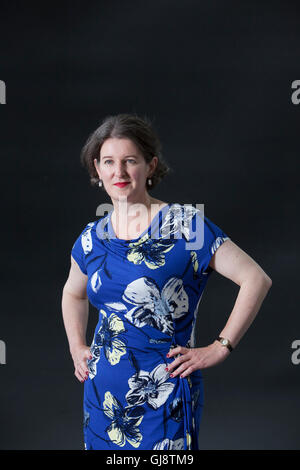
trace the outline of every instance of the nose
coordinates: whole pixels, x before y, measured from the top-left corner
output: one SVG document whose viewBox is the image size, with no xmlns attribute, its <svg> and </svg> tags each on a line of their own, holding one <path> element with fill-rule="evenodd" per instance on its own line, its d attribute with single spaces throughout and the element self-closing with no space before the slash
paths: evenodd
<svg viewBox="0 0 300 470">
<path fill-rule="evenodd" d="M 120 178 L 122 178 L 126 173 L 125 168 L 122 162 L 118 162 L 120 163 L 116 163 L 115 170 L 115 175 Z"/>
</svg>

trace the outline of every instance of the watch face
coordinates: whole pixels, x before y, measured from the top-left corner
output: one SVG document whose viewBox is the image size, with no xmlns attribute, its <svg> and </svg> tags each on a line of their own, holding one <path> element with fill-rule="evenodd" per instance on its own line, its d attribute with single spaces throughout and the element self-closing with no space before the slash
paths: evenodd
<svg viewBox="0 0 300 470">
<path fill-rule="evenodd" d="M 226 346 L 228 344 L 228 340 L 224 339 L 220 342 L 222 342 L 222 344 Z"/>
</svg>

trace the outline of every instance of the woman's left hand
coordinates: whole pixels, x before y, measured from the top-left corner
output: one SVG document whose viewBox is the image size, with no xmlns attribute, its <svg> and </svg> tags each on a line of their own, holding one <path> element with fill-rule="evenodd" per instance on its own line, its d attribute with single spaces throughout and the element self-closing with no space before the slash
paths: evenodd
<svg viewBox="0 0 300 470">
<path fill-rule="evenodd" d="M 194 371 L 198 369 L 202 369 L 214 366 L 224 361 L 225 359 L 230 353 L 227 347 L 221 345 L 219 341 L 215 340 L 214 342 L 206 347 L 196 348 L 188 348 L 181 346 L 177 346 L 169 351 L 169 358 L 173 357 L 180 354 L 172 363 L 168 364 L 168 370 L 172 375 L 174 377 L 180 374 L 180 377 L 186 377 Z"/>
</svg>

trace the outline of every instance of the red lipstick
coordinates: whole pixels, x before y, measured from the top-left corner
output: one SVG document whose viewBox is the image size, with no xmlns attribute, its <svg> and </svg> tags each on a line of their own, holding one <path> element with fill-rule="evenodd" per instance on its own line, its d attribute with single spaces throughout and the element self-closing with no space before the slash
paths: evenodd
<svg viewBox="0 0 300 470">
<path fill-rule="evenodd" d="M 121 183 L 116 183 L 115 185 L 121 188 L 122 188 L 129 184 L 129 182 L 123 182 Z"/>
</svg>

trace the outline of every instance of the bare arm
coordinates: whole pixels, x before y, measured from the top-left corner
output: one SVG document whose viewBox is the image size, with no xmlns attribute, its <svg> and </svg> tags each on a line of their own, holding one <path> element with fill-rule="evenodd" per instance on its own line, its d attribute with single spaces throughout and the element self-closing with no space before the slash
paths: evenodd
<svg viewBox="0 0 300 470">
<path fill-rule="evenodd" d="M 254 260 L 231 240 L 228 240 L 220 246 L 210 261 L 210 266 L 216 271 L 239 285 L 240 289 L 233 309 L 229 317 L 225 326 L 219 335 L 229 339 L 233 347 L 237 345 L 255 318 L 272 284 L 272 280 Z"/>
<path fill-rule="evenodd" d="M 81 382 L 85 379 L 87 372 L 86 360 L 90 355 L 90 351 L 86 344 L 86 333 L 89 311 L 89 303 L 86 291 L 86 288 L 88 276 L 84 275 L 71 255 L 71 266 L 68 278 L 63 288 L 62 301 L 62 312 L 64 324 L 69 344 L 69 348 L 74 362 L 76 376 Z"/>
<path fill-rule="evenodd" d="M 229 317 L 225 326 L 219 335 L 229 339 L 234 348 L 238 343 L 253 321 L 260 308 L 262 303 L 272 284 L 271 280 L 268 276 L 256 262 L 235 244 L 231 240 L 227 240 L 219 247 L 211 259 L 209 265 L 216 271 L 241 286 L 233 309 Z M 180 354 L 173 362 L 168 365 L 168 369 L 175 376 L 181 373 L 181 377 L 186 377 L 195 370 L 217 365 L 225 359 L 231 352 L 218 341 L 216 340 L 206 347 L 192 349 L 181 346 L 176 347 L 170 350 L 167 357 L 171 358 Z"/>
</svg>

